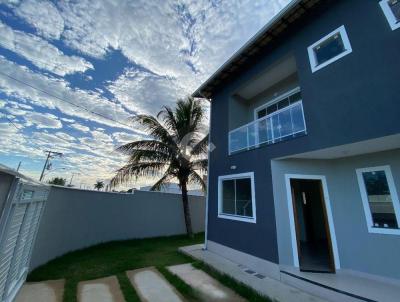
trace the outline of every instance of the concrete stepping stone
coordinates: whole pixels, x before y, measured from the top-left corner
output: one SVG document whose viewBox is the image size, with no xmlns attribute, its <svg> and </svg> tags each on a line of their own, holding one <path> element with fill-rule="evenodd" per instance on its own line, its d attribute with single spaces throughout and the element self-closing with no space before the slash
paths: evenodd
<svg viewBox="0 0 400 302">
<path fill-rule="evenodd" d="M 238 295 L 232 290 L 226 287 L 213 278 L 203 271 L 195 268 L 190 264 L 184 264 L 180 265 L 171 266 L 167 268 L 170 272 L 176 275 L 200 294 L 202 298 L 206 301 L 215 302 L 242 302 L 246 300 Z"/>
<path fill-rule="evenodd" d="M 127 271 L 127 275 L 131 283 L 134 287 L 142 302 L 183 302 L 184 299 L 176 289 L 170 285 L 166 279 L 153 267 L 129 271 Z"/>
<path fill-rule="evenodd" d="M 34 301 L 47 302 L 62 302 L 63 298 L 65 280 L 50 280 L 52 281 L 39 282 L 25 283 L 19 292 L 16 297 L 15 302 L 30 302 Z"/>
<path fill-rule="evenodd" d="M 78 284 L 78 302 L 126 302 L 120 288 L 118 280 L 116 276 L 111 276 L 104 278 L 88 281 L 83 281 Z"/>
</svg>

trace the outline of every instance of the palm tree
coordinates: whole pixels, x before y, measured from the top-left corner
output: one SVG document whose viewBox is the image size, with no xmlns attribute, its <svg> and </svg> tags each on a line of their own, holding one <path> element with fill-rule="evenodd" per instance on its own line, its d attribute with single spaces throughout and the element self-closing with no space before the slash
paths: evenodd
<svg viewBox="0 0 400 302">
<path fill-rule="evenodd" d="M 98 191 L 104 187 L 104 182 L 102 181 L 96 181 L 95 185 L 94 183 L 94 188 L 98 190 Z"/>
<path fill-rule="evenodd" d="M 165 105 L 156 117 L 149 115 L 138 115 L 132 118 L 132 122 L 139 123 L 152 139 L 131 142 L 117 148 L 118 152 L 128 155 L 128 161 L 123 167 L 117 170 L 115 175 L 111 182 L 113 186 L 130 181 L 132 178 L 147 177 L 160 177 L 156 183 L 152 186 L 151 190 L 159 190 L 167 183 L 174 179 L 177 180 L 182 193 L 182 200 L 187 234 L 192 238 L 193 234 L 188 198 L 188 184 L 199 184 L 205 192 L 205 184 L 200 174 L 207 171 L 207 157 L 208 135 L 201 135 L 202 121 L 204 117 L 204 111 L 198 99 L 189 98 L 177 101 L 175 110 Z"/>
</svg>

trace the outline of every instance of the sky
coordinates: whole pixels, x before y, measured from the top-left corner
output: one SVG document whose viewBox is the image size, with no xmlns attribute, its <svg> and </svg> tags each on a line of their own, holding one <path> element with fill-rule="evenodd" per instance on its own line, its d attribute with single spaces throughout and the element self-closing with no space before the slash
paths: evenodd
<svg viewBox="0 0 400 302">
<path fill-rule="evenodd" d="M 189 95 L 198 87 L 277 13 L 287 4 L 290 0 L 174 0 L 82 0 L 66 1 L 30 0 L 0 0 L 0 163 L 15 169 L 21 161 L 20 172 L 35 179 L 39 178 L 46 156 L 44 151 L 51 150 L 63 153 L 63 157 L 52 159 L 52 169 L 46 172 L 45 181 L 57 176 L 66 178 L 69 182 L 74 172 L 73 184 L 78 187 L 92 187 L 97 180 L 108 182 L 117 168 L 122 166 L 126 158 L 114 150 L 119 146 L 130 141 L 148 138 L 144 132 L 129 122 L 129 118 L 137 114 L 156 114 L 164 106 L 173 106 L 176 100 Z M 152 183 L 155 179 L 141 179 L 127 187 L 138 187 Z"/>
</svg>

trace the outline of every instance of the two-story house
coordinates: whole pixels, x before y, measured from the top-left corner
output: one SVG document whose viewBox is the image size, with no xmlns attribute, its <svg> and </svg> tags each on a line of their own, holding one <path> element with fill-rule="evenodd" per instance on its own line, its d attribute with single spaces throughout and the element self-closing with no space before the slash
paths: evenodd
<svg viewBox="0 0 400 302">
<path fill-rule="evenodd" d="M 192 96 L 209 98 L 211 103 L 210 133 L 211 141 L 215 146 L 209 157 L 209 180 L 206 246 L 209 250 L 271 277 L 279 279 L 285 274 L 298 276 L 299 272 L 324 273 L 349 273 L 399 284 L 400 272 L 400 119 L 400 0 L 293 0 L 230 59 L 211 76 Z"/>
</svg>

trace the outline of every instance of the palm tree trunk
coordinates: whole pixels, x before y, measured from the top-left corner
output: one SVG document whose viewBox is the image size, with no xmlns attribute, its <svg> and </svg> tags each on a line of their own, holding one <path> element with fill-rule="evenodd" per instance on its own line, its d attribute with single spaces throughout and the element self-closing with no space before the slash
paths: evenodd
<svg viewBox="0 0 400 302">
<path fill-rule="evenodd" d="M 183 208 L 184 212 L 185 222 L 187 234 L 189 237 L 193 238 L 193 232 L 192 227 L 190 210 L 189 205 L 188 194 L 186 181 L 181 183 L 182 195 Z"/>
</svg>

